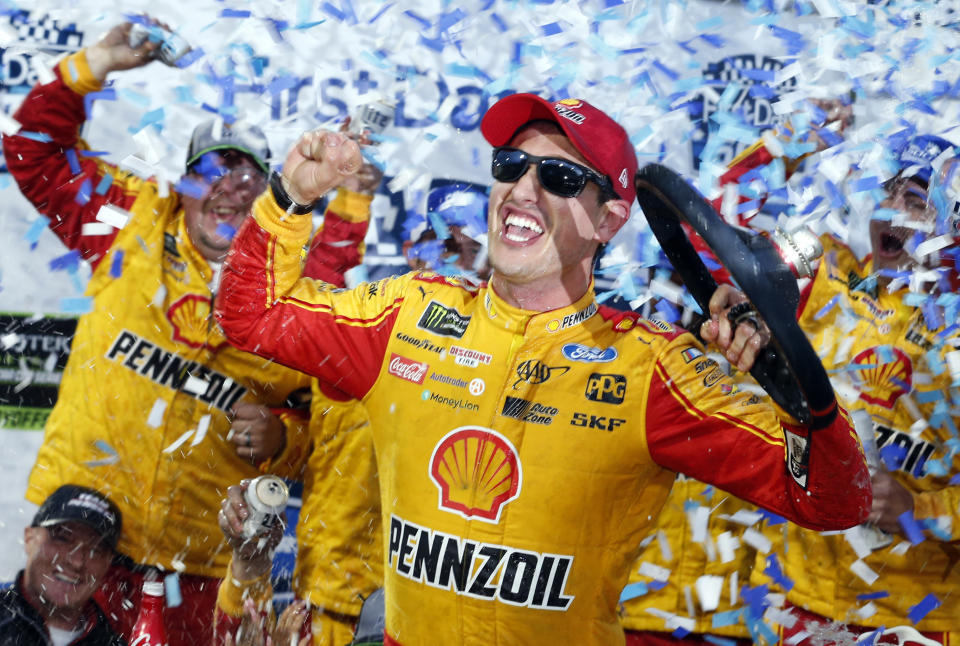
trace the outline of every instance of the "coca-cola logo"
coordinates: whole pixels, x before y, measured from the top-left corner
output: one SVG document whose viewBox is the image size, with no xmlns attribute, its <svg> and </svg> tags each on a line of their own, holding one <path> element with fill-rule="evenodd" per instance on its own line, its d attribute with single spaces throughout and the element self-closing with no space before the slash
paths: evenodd
<svg viewBox="0 0 960 646">
<path fill-rule="evenodd" d="M 393 375 L 416 384 L 421 384 L 424 382 L 429 366 L 426 362 L 418 362 L 400 355 L 393 353 L 388 366 L 388 372 Z"/>
</svg>

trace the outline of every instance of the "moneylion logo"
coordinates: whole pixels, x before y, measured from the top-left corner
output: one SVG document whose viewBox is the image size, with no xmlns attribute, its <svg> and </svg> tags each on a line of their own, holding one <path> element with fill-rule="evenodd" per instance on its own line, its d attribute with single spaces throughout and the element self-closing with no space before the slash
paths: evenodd
<svg viewBox="0 0 960 646">
<path fill-rule="evenodd" d="M 423 313 L 416 327 L 438 335 L 458 338 L 462 338 L 471 319 L 471 316 L 464 316 L 455 310 L 432 300 Z"/>
<path fill-rule="evenodd" d="M 538 385 L 543 383 L 555 375 L 559 376 L 565 374 L 570 368 L 566 366 L 552 367 L 545 364 L 538 360 L 528 360 L 523 362 L 517 367 L 516 372 L 518 378 L 514 383 L 512 388 L 516 390 L 521 382 L 526 382 L 532 385 Z"/>
<path fill-rule="evenodd" d="M 522 483 L 522 469 L 516 449 L 507 438 L 488 428 L 466 426 L 455 429 L 442 438 L 435 447 L 430 460 L 429 475 L 439 491 L 439 508 L 472 519 L 498 524 L 502 507 L 519 496 Z"/>
</svg>

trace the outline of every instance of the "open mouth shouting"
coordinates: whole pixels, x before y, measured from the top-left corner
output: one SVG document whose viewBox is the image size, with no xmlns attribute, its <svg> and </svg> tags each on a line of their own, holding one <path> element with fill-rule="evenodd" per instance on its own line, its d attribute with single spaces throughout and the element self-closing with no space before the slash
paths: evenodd
<svg viewBox="0 0 960 646">
<path fill-rule="evenodd" d="M 525 215 L 511 212 L 503 219 L 503 227 L 501 233 L 502 238 L 509 242 L 521 245 L 529 244 L 541 236 L 544 232 L 542 226 L 532 217 Z"/>
</svg>

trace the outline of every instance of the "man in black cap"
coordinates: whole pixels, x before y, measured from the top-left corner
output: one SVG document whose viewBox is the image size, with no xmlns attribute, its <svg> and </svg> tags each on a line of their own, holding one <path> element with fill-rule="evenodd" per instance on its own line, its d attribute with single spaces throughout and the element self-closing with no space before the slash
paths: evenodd
<svg viewBox="0 0 960 646">
<path fill-rule="evenodd" d="M 117 646 L 125 643 L 111 628 L 104 613 L 92 598 L 111 564 L 121 529 L 121 512 L 110 500 L 95 490 L 75 485 L 64 485 L 51 494 L 37 511 L 31 526 L 24 529 L 24 544 L 28 559 L 25 568 L 18 575 L 14 586 L 0 592 L 0 645 L 7 646 L 42 644 L 88 646 L 98 645 Z"/>
</svg>

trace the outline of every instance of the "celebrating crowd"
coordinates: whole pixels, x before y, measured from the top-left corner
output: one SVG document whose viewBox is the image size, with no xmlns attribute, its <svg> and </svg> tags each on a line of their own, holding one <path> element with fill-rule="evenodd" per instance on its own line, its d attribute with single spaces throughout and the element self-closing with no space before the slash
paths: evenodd
<svg viewBox="0 0 960 646">
<path fill-rule="evenodd" d="M 361 155 L 366 137 L 321 129 L 303 133 L 281 161 L 256 125 L 218 119 L 197 126 L 176 188 L 132 175 L 101 160 L 79 136 L 87 98 L 114 72 L 143 67 L 161 46 L 150 38 L 136 45 L 125 22 L 94 45 L 60 60 L 54 80 L 34 87 L 14 116 L 22 130 L 2 139 L 9 172 L 64 245 L 90 260 L 92 310 L 81 317 L 57 400 L 28 484 L 27 498 L 41 507 L 24 537 L 27 565 L 1 599 L 0 644 L 160 644 L 143 632 L 155 585 L 163 585 L 163 644 L 655 644 L 744 640 L 815 645 L 901 637 L 944 644 L 960 638 L 959 572 L 960 508 L 956 455 L 958 323 L 911 299 L 919 279 L 941 294 L 956 293 L 956 269 L 942 258 L 957 241 L 954 148 L 945 138 L 910 133 L 889 145 L 896 164 L 870 228 L 871 256 L 862 261 L 837 238 L 824 234 L 801 284 L 797 319 L 833 380 L 837 403 L 799 420 L 743 381 L 770 341 L 770 331 L 723 269 L 703 321 L 692 329 L 600 304 L 593 279 L 597 257 L 630 218 L 638 160 L 629 132 L 589 101 L 513 94 L 490 106 L 481 131 L 493 149 L 486 231 L 462 220 L 431 224 L 407 245 L 410 273 L 346 289 L 344 272 L 362 262 L 370 208 L 382 174 Z M 271 568 L 284 522 L 254 485 L 266 473 L 303 483 L 292 603 L 275 617 Z M 735 160 L 721 184 L 746 186 L 784 153 L 766 139 Z M 106 210 L 127 217 L 110 235 L 93 226 Z M 316 228 L 317 204 L 332 195 Z M 881 570 L 889 591 L 871 587 Z M 843 109 L 823 118 L 843 123 Z M 442 253 L 421 252 L 441 240 Z"/>
</svg>

